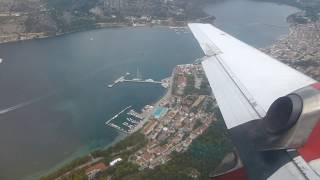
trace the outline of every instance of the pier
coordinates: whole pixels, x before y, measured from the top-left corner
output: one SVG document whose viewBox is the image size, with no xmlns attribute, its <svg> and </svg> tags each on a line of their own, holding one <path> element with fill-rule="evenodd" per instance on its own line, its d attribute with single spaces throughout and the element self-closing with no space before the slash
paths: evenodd
<svg viewBox="0 0 320 180">
<path fill-rule="evenodd" d="M 130 75 L 130 74 L 128 71 L 126 74 L 120 77 L 113 82 L 113 83 L 108 85 L 109 88 L 111 88 L 119 83 L 124 81 L 126 77 Z"/>
<path fill-rule="evenodd" d="M 127 79 L 127 77 L 131 74 L 128 72 L 123 76 L 122 76 L 117 79 L 111 84 L 108 85 L 108 88 L 111 88 L 118 84 L 127 82 L 136 83 L 148 83 L 159 84 L 163 86 L 164 88 L 168 88 L 168 82 L 166 82 L 166 79 L 165 79 L 161 81 L 156 81 L 152 79 L 145 79 L 145 80 L 141 78 L 141 75 L 138 68 L 137 69 L 137 73 L 135 78 L 131 79 Z"/>
<path fill-rule="evenodd" d="M 123 113 L 133 106 L 128 106 L 115 115 L 107 121 L 106 120 L 105 125 L 113 128 L 123 133 L 127 133 L 126 134 L 132 133 L 135 128 L 142 122 L 143 116 L 132 109 L 128 112 L 125 114 L 129 115 L 129 116 L 127 116 L 125 121 L 123 121 L 120 125 L 121 119 L 119 123 L 114 122 L 112 121 L 119 117 L 119 115 Z"/>
<path fill-rule="evenodd" d="M 104 123 L 107 125 L 109 125 L 110 122 L 115 119 L 121 114 L 128 109 L 132 107 L 133 106 L 129 106 L 125 108 L 115 115 L 110 119 Z"/>
<path fill-rule="evenodd" d="M 143 116 L 132 109 L 132 111 L 131 109 L 128 113 L 127 111 L 127 114 L 135 117 L 141 120 L 141 119 L 145 118 Z"/>
<path fill-rule="evenodd" d="M 129 132 L 120 127 L 119 126 L 112 123 L 109 123 L 108 126 L 109 126 L 116 129 L 121 132 L 126 134 L 130 133 Z"/>
<path fill-rule="evenodd" d="M 131 80 L 125 79 L 124 78 L 122 82 L 129 82 L 144 83 L 151 83 L 158 84 L 162 84 L 162 82 L 160 81 L 155 81 L 151 79 L 144 80 L 134 79 Z"/>
<path fill-rule="evenodd" d="M 118 84 L 126 82 L 139 83 L 147 83 L 160 84 L 164 87 L 166 87 L 166 86 L 162 84 L 164 83 L 160 81 L 156 81 L 152 79 L 148 79 L 144 80 L 140 79 L 125 79 L 124 75 L 123 77 L 122 75 L 121 77 L 114 81 L 114 83 L 108 85 L 109 88 L 111 88 Z"/>
</svg>

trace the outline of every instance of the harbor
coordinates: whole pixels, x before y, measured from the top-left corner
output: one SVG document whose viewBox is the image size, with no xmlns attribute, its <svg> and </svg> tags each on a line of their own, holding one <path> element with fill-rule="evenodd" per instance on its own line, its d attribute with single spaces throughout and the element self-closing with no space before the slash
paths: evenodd
<svg viewBox="0 0 320 180">
<path fill-rule="evenodd" d="M 128 134 L 132 133 L 144 123 L 143 119 L 144 120 L 150 110 L 154 109 L 153 108 L 152 106 L 146 105 L 144 109 L 143 108 L 142 113 L 140 113 L 136 112 L 132 107 L 133 106 L 128 106 L 126 107 L 116 114 L 111 118 L 105 122 L 106 127 L 107 126 L 115 129 L 122 133 Z M 156 81 L 152 79 L 143 79 L 139 71 L 139 68 L 137 68 L 137 71 L 135 76 L 131 78 L 128 77 L 132 74 L 128 72 L 118 78 L 110 84 L 109 83 L 108 88 L 112 88 L 117 85 L 121 83 L 148 83 L 159 84 L 163 86 L 165 88 L 169 88 L 169 83 L 170 85 L 171 78 L 166 78 L 160 81 Z"/>
<path fill-rule="evenodd" d="M 110 84 L 108 84 L 108 88 L 111 88 L 121 83 L 145 83 L 160 84 L 162 87 L 167 88 L 168 88 L 169 84 L 168 78 L 164 79 L 160 81 L 156 81 L 150 78 L 146 79 L 142 79 L 142 78 L 139 72 L 139 71 L 138 67 L 137 70 L 136 77 L 129 79 L 128 76 L 132 73 L 127 72 L 125 75 L 121 76 Z"/>
<path fill-rule="evenodd" d="M 135 117 L 139 119 L 143 119 L 144 117 L 143 116 L 132 109 L 133 110 L 130 110 L 127 114 Z"/>
<path fill-rule="evenodd" d="M 105 122 L 105 125 L 115 129 L 122 133 L 128 134 L 132 133 L 137 126 L 141 123 L 144 118 L 144 116 L 133 109 L 129 109 L 133 106 L 128 106 L 116 114 L 111 118 Z"/>
<path fill-rule="evenodd" d="M 124 112 L 128 109 L 132 107 L 133 106 L 129 106 L 125 108 L 115 115 L 110 119 L 104 123 L 106 124 L 106 125 L 110 123 L 111 121 L 115 119 Z"/>
</svg>

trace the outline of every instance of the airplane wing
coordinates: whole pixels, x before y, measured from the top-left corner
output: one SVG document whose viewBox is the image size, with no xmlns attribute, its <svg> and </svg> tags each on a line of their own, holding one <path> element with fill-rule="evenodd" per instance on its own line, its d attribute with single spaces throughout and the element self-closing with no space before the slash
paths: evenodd
<svg viewBox="0 0 320 180">
<path fill-rule="evenodd" d="M 295 70 L 254 48 L 209 24 L 191 23 L 189 27 L 200 45 L 205 55 L 202 59 L 202 64 L 219 107 L 237 150 L 235 157 L 240 156 L 241 162 L 235 163 L 233 169 L 218 170 L 213 177 L 217 179 L 230 179 L 230 174 L 235 173 L 239 178 L 239 170 L 244 170 L 245 176 L 250 179 L 320 179 L 320 122 L 320 85 L 313 79 Z"/>
</svg>

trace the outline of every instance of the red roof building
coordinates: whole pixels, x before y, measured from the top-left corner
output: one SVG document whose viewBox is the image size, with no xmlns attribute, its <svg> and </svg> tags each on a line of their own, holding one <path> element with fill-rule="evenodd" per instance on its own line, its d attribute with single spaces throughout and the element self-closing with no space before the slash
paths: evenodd
<svg viewBox="0 0 320 180">
<path fill-rule="evenodd" d="M 93 179 L 97 174 L 98 173 L 99 173 L 105 170 L 108 167 L 102 162 L 95 164 L 86 168 L 85 171 L 85 172 L 88 177 L 88 179 Z"/>
</svg>

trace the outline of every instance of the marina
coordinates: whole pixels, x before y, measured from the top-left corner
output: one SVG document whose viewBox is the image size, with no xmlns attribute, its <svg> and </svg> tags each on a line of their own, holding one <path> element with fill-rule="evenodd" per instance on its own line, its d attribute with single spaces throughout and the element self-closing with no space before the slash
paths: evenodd
<svg viewBox="0 0 320 180">
<path fill-rule="evenodd" d="M 134 120 L 130 118 L 127 118 L 127 122 L 128 121 L 134 124 L 138 124 L 139 122 Z"/>
<path fill-rule="evenodd" d="M 133 109 L 129 109 L 132 107 L 128 106 L 115 115 L 107 121 L 106 120 L 105 125 L 113 128 L 123 133 L 124 133 L 128 134 L 133 132 L 135 128 L 137 128 L 144 118 L 144 115 L 137 112 Z M 168 89 L 171 78 L 166 78 L 160 81 L 156 81 L 152 79 L 147 79 L 143 80 L 138 67 L 137 69 L 136 76 L 131 79 L 128 78 L 131 74 L 128 72 L 114 81 L 113 82 L 113 83 L 108 85 L 108 88 L 111 88 L 118 84 L 127 82 L 130 83 L 148 83 L 159 84 Z"/>
<path fill-rule="evenodd" d="M 135 117 L 141 120 L 141 119 L 145 118 L 144 117 L 132 109 L 133 110 L 130 110 L 127 114 Z"/>
<path fill-rule="evenodd" d="M 132 107 L 133 106 L 129 106 L 125 108 L 115 115 L 110 119 L 104 123 L 106 124 L 106 125 L 110 123 L 111 121 L 115 119 L 124 112 L 128 109 Z"/>
<path fill-rule="evenodd" d="M 121 132 L 124 133 L 126 133 L 127 135 L 128 131 L 127 131 L 115 124 L 111 123 L 109 123 L 108 126 L 109 126 L 116 129 Z"/>
<path fill-rule="evenodd" d="M 129 110 L 131 107 L 132 106 L 128 106 L 115 115 L 107 121 L 106 120 L 105 125 L 113 128 L 117 130 L 122 133 L 128 134 L 132 132 L 140 123 L 144 117 L 133 109 Z M 129 112 L 125 113 L 123 113 L 127 111 Z"/>
</svg>

